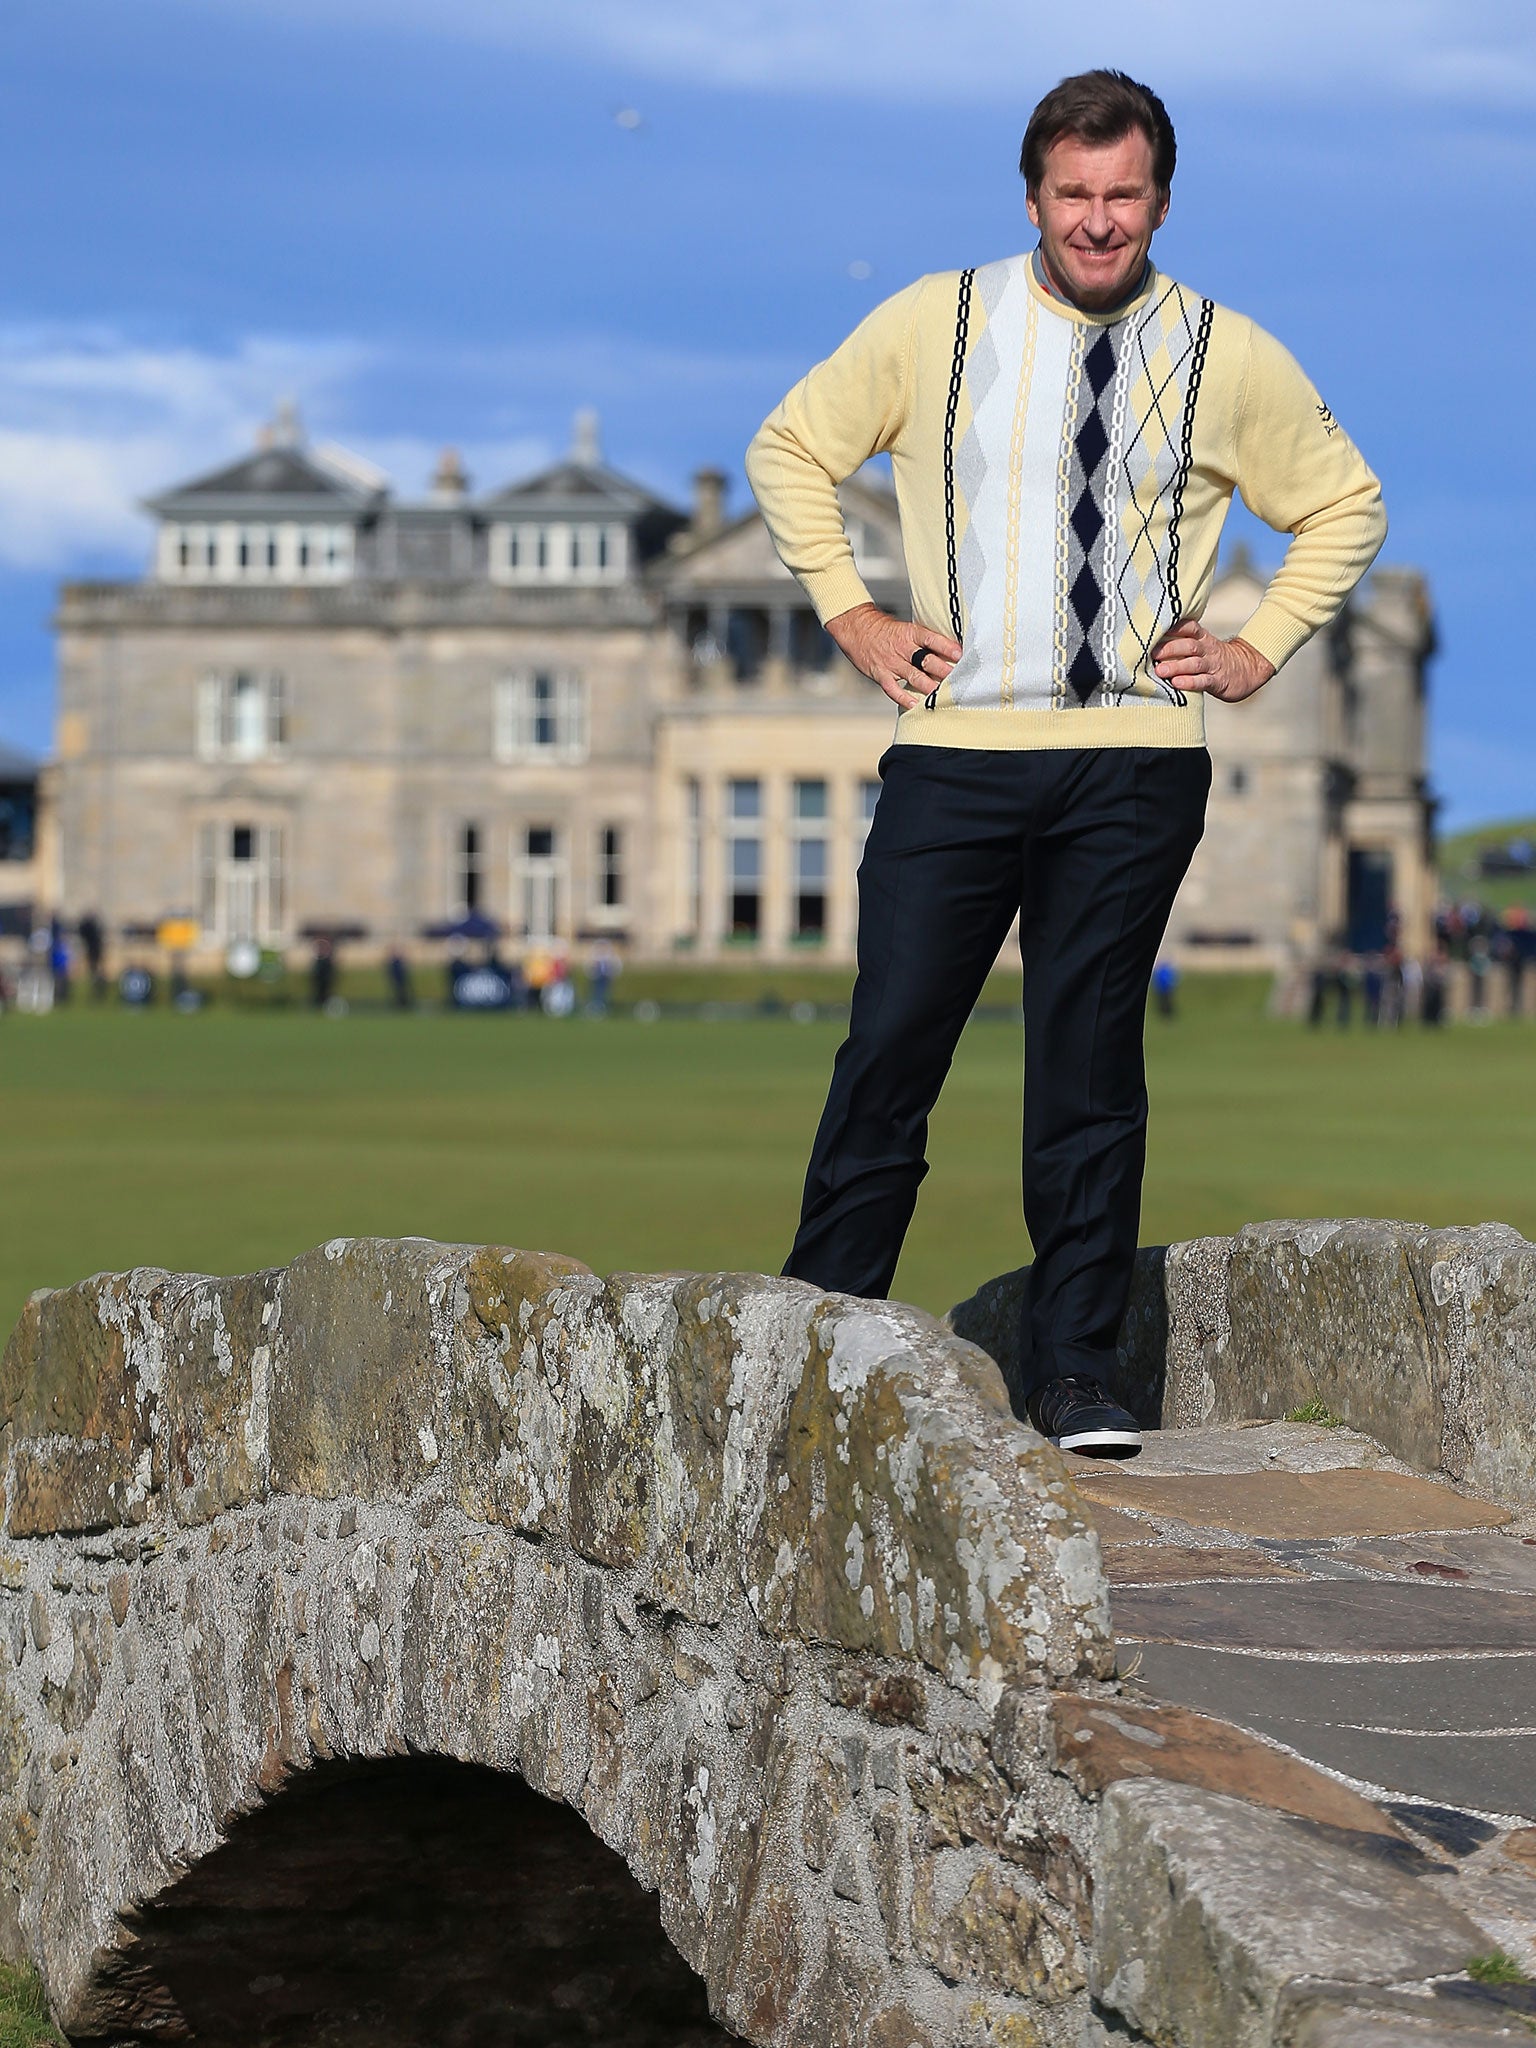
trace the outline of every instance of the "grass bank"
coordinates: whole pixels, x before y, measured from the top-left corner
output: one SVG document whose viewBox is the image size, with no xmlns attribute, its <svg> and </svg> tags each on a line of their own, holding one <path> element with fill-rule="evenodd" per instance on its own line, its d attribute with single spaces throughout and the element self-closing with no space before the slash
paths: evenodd
<svg viewBox="0 0 1536 2048">
<path fill-rule="evenodd" d="M 31 1288 L 135 1263 L 222 1272 L 276 1263 L 334 1235 L 369 1233 L 512 1243 L 571 1251 L 599 1269 L 776 1268 L 782 1260 L 840 1026 L 770 1017 L 720 1022 L 373 1013 L 326 1019 L 297 1008 L 264 1014 L 214 1007 L 196 1016 L 77 1007 L 45 1018 L 0 1017 L 0 1323 L 8 1327 Z M 1154 1122 L 1143 1234 L 1146 1242 L 1230 1229 L 1258 1217 L 1355 1214 L 1414 1217 L 1437 1223 L 1503 1219 L 1536 1236 L 1536 1030 L 1518 1025 L 1392 1035 L 1309 1031 L 1266 1015 L 1262 980 L 1187 981 L 1179 1020 L 1148 1029 Z M 1018 1194 L 1020 1038 L 1016 1023 L 988 1016 L 969 1028 L 932 1126 L 932 1166 L 897 1281 L 903 1297 L 939 1311 L 1026 1254 Z"/>
</svg>

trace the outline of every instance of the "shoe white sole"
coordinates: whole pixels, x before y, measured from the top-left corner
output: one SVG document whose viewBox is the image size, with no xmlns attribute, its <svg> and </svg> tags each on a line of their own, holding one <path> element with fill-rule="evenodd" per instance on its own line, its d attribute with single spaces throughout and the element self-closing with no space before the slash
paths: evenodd
<svg viewBox="0 0 1536 2048">
<path fill-rule="evenodd" d="M 1139 1454 L 1143 1447 L 1143 1438 L 1138 1432 L 1099 1428 L 1065 1434 L 1052 1440 L 1059 1450 L 1076 1452 L 1082 1455 L 1116 1458 L 1129 1458 Z"/>
</svg>

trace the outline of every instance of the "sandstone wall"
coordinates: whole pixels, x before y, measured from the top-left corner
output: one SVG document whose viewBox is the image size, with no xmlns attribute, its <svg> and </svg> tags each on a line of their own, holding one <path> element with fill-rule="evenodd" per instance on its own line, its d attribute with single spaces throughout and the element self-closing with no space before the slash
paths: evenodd
<svg viewBox="0 0 1536 2048">
<path fill-rule="evenodd" d="M 1148 1424 L 1174 1427 L 1280 1416 L 1315 1400 L 1407 1463 L 1514 1506 L 1536 1503 L 1536 1247 L 1502 1224 L 1439 1230 L 1409 1223 L 1347 1220 L 1271 1222 L 1249 1226 L 1231 1238 L 1204 1239 L 1142 1251 L 1119 1347 L 1119 1396 Z M 992 1355 L 1008 1379 L 1016 1366 L 1026 1268 L 994 1279 L 950 1313 L 952 1329 Z"/>
<path fill-rule="evenodd" d="M 747 1275 L 596 1279 L 572 1261 L 498 1250 L 340 1240 L 280 1271 L 221 1281 L 140 1270 L 34 1298 L 0 1364 L 4 1523 L 0 1547 L 0 1935 L 40 1968 L 58 2016 L 77 2039 L 175 2038 L 174 2001 L 136 1954 L 130 1914 L 216 1846 L 232 1821 L 316 1760 L 421 1754 L 490 1764 L 569 1804 L 659 1897 L 662 1923 L 728 2026 L 754 2043 L 846 2048 L 1075 2042 L 1083 2019 L 1094 1806 L 1054 1760 L 1050 1692 L 1103 1693 L 1113 1655 L 1098 1545 L 1053 1451 L 1014 1424 L 990 1361 L 928 1317 Z"/>
</svg>

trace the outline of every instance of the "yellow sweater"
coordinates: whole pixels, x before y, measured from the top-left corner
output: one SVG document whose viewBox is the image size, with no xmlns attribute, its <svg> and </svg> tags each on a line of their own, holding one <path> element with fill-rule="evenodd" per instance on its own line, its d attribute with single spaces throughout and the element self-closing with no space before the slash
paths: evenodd
<svg viewBox="0 0 1536 2048">
<path fill-rule="evenodd" d="M 883 304 L 792 390 L 751 442 L 747 472 L 777 550 L 825 620 L 869 600 L 843 526 L 835 486 L 876 452 L 890 452 L 916 618 L 960 640 L 964 657 L 923 708 L 899 716 L 898 741 L 985 748 L 1203 744 L 1203 696 L 1187 697 L 1152 673 L 1151 648 L 1177 618 L 1201 615 L 1214 577 L 1219 537 L 1234 489 L 1260 518 L 1294 538 L 1242 637 L 1277 667 L 1336 615 L 1380 548 L 1386 530 L 1378 482 L 1290 354 L 1252 321 L 1201 298 L 1151 268 L 1138 297 L 1105 318 L 1070 307 L 1043 289 L 1028 254 L 969 270 L 927 276 Z"/>
</svg>

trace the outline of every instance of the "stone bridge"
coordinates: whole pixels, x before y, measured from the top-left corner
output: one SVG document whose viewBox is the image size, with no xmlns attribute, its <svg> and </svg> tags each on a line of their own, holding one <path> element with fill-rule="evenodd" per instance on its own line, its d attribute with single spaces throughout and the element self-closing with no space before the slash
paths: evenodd
<svg viewBox="0 0 1536 2048">
<path fill-rule="evenodd" d="M 0 1541 L 0 1948 L 38 1968 L 59 2025 L 77 2042 L 574 2043 L 679 2048 L 737 2036 L 766 2048 L 1058 2048 L 1132 2039 L 1207 2048 L 1353 2042 L 1361 1987 L 1402 2004 L 1420 2044 L 1430 2005 L 1505 1928 L 1432 1891 L 1424 1843 L 1343 1782 L 1238 1728 L 1147 1698 L 1117 1673 L 1100 1531 L 1061 1458 L 1013 1419 L 1004 1384 L 1015 1283 L 997 1282 L 951 1320 L 750 1275 L 596 1277 L 568 1258 L 493 1249 L 351 1239 L 264 1274 L 220 1280 L 140 1270 L 33 1297 L 0 1365 L 5 1530 Z M 1139 1403 L 1233 1408 L 1221 1372 L 1246 1328 L 1241 1242 L 1145 1267 L 1122 1361 Z M 1536 1281 L 1507 1245 L 1474 1242 L 1435 1299 L 1448 1306 L 1479 1260 L 1486 1342 L 1498 1263 L 1511 1385 Z M 1513 1501 L 1533 1402 L 1527 1382 L 1495 1463 Z M 1304 1368 L 1276 1341 L 1261 1410 Z M 1303 1258 L 1292 1227 L 1263 1241 L 1273 1268 Z M 1350 1320 L 1345 1282 L 1323 1303 L 1338 1331 Z M 1467 1394 L 1440 1373 L 1441 1416 Z"/>
</svg>

